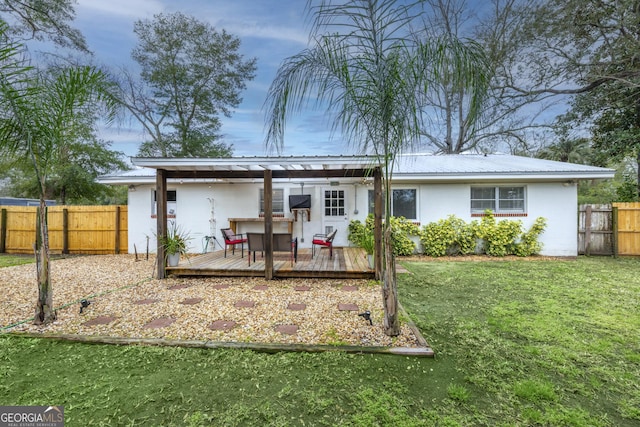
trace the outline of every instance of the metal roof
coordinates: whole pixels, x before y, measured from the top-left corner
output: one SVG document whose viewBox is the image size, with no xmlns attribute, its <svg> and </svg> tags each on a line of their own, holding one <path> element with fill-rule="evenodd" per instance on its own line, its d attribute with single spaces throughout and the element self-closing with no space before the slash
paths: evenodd
<svg viewBox="0 0 640 427">
<path fill-rule="evenodd" d="M 399 157 L 394 172 L 394 180 L 422 180 L 433 181 L 437 180 L 456 181 L 464 181 L 481 179 L 485 180 L 524 179 L 540 180 L 563 179 L 602 179 L 613 178 L 615 170 L 606 168 L 504 154 L 470 154 L 448 155 L 413 154 Z"/>
<path fill-rule="evenodd" d="M 571 179 L 605 179 L 612 178 L 616 172 L 612 169 L 518 156 L 502 154 L 462 154 L 454 155 L 409 154 L 398 157 L 393 176 L 393 181 L 421 181 L 436 182 L 529 180 L 540 181 Z M 248 172 L 253 173 L 271 170 L 275 173 L 290 171 L 318 171 L 367 169 L 378 165 L 374 156 L 294 156 L 290 157 L 238 157 L 209 159 L 205 158 L 133 158 L 131 162 L 139 168 L 116 175 L 108 175 L 100 177 L 99 182 L 107 184 L 138 184 L 155 182 L 155 169 L 163 169 L 168 171 L 219 172 Z"/>
</svg>

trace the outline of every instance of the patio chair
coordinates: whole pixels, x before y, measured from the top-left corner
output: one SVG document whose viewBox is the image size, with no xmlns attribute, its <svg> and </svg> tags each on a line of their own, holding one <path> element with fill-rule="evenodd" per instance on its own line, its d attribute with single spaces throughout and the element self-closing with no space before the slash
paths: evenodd
<svg viewBox="0 0 640 427">
<path fill-rule="evenodd" d="M 329 247 L 330 260 L 332 258 L 333 250 L 332 251 L 333 245 L 333 241 L 337 232 L 337 229 L 334 229 L 331 233 L 327 234 L 314 234 L 312 241 L 312 257 L 316 256 L 315 255 L 315 247 L 318 246 L 320 250 L 323 247 Z"/>
<path fill-rule="evenodd" d="M 242 234 L 235 234 L 231 228 L 225 228 L 221 230 L 225 243 L 224 256 L 226 259 L 227 249 L 228 246 L 232 246 L 232 254 L 235 254 L 235 246 L 239 244 L 241 245 L 241 257 L 243 257 L 244 247 L 244 243 L 247 242 L 247 238 Z"/>
<path fill-rule="evenodd" d="M 264 233 L 247 233 L 248 253 L 248 261 L 249 267 L 251 264 L 251 255 L 253 251 L 253 260 L 255 263 L 255 252 L 260 251 L 264 257 Z"/>
<path fill-rule="evenodd" d="M 274 233 L 273 236 L 273 248 L 274 252 L 278 251 L 285 252 L 289 252 L 290 258 L 291 266 L 293 266 L 294 262 L 297 262 L 297 238 L 293 239 L 291 233 Z"/>
</svg>

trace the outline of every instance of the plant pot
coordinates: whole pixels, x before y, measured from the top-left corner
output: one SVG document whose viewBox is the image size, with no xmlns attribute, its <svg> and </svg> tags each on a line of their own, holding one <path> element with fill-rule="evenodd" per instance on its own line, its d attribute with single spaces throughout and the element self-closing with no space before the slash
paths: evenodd
<svg viewBox="0 0 640 427">
<path fill-rule="evenodd" d="M 374 263 L 374 258 L 373 254 L 367 254 L 367 258 L 370 270 L 375 268 Z"/>
<path fill-rule="evenodd" d="M 176 253 L 172 254 L 167 254 L 167 264 L 172 267 L 178 265 L 180 259 L 180 255 L 179 253 Z"/>
</svg>

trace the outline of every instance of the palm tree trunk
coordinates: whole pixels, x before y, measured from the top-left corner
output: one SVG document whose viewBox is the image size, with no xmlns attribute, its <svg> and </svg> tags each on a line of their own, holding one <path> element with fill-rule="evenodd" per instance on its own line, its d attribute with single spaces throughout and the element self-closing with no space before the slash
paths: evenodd
<svg viewBox="0 0 640 427">
<path fill-rule="evenodd" d="M 391 238 L 391 228 L 388 221 L 385 225 L 384 243 L 385 265 L 383 276 L 383 285 L 382 289 L 384 308 L 384 315 L 383 326 L 386 335 L 393 336 L 398 336 L 401 332 L 398 314 L 398 308 L 397 285 L 395 263 L 393 252 L 393 246 Z"/>
<path fill-rule="evenodd" d="M 52 323 L 56 318 L 56 314 L 53 305 L 53 295 L 50 277 L 50 264 L 46 202 L 43 195 L 41 195 L 38 213 L 38 219 L 39 245 L 36 245 L 36 258 L 38 289 L 38 297 L 34 319 L 34 323 L 38 325 Z"/>
</svg>

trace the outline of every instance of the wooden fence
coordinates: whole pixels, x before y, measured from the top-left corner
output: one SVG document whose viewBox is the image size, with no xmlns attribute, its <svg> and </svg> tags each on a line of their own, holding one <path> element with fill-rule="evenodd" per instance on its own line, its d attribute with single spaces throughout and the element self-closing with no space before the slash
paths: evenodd
<svg viewBox="0 0 640 427">
<path fill-rule="evenodd" d="M 614 203 L 610 205 L 579 205 L 578 253 L 588 255 L 623 255 L 636 256 L 640 255 L 640 203 Z"/>
<path fill-rule="evenodd" d="M 578 232 L 578 253 L 586 255 L 610 255 L 614 254 L 613 218 L 611 205 L 607 204 L 591 204 L 589 205 L 580 205 L 578 211 L 578 221 L 579 225 Z"/>
<path fill-rule="evenodd" d="M 128 249 L 128 210 L 127 206 L 51 206 L 47 208 L 48 214 L 49 242 L 51 253 L 88 254 L 110 254 L 127 253 Z M 0 206 L 0 253 L 33 253 L 33 248 L 36 241 L 37 207 L 25 206 Z"/>
<path fill-rule="evenodd" d="M 616 220 L 613 225 L 613 232 L 616 237 L 614 246 L 616 255 L 640 255 L 640 203 L 613 203 L 613 215 Z"/>
<path fill-rule="evenodd" d="M 88 254 L 107 254 L 128 253 L 128 206 L 50 206 L 48 210 L 48 217 L 50 248 L 53 253 Z M 579 207 L 578 253 L 589 255 L 640 255 L 640 203 L 615 203 L 611 205 L 583 205 Z M 36 240 L 37 207 L 0 206 L 0 253 L 33 253 L 33 247 Z"/>
</svg>

